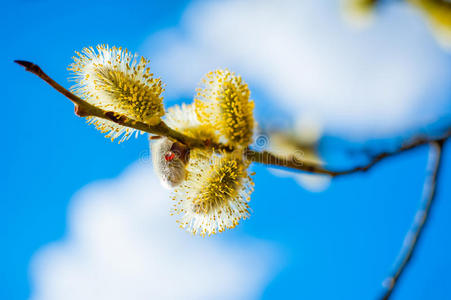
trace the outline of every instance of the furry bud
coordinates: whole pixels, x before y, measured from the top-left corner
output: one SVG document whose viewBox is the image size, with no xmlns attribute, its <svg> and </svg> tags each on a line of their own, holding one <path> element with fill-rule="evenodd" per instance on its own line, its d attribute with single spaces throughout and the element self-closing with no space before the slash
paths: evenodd
<svg viewBox="0 0 451 300">
<path fill-rule="evenodd" d="M 186 173 L 185 168 L 188 158 L 188 151 L 186 147 L 180 143 L 174 142 L 164 136 L 163 138 L 157 140 L 151 144 L 153 167 L 163 186 L 169 189 L 173 188 L 181 184 L 185 179 Z"/>
</svg>

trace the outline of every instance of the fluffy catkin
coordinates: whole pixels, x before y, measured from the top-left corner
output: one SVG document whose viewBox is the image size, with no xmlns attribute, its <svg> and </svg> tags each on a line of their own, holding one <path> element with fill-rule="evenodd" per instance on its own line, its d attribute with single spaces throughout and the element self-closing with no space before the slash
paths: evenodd
<svg viewBox="0 0 451 300">
<path fill-rule="evenodd" d="M 148 67 L 149 61 L 132 53 L 125 49 L 100 45 L 95 48 L 86 48 L 74 58 L 74 62 L 69 66 L 69 70 L 73 72 L 72 80 L 76 83 L 71 89 L 74 93 L 94 106 L 110 112 L 125 116 L 131 119 L 153 125 L 157 124 L 164 113 L 162 101 L 163 84 L 159 78 L 154 78 Z M 109 138 L 113 140 L 121 137 L 120 142 L 129 138 L 135 130 L 104 119 L 88 117 L 88 122 L 93 124 Z"/>
</svg>

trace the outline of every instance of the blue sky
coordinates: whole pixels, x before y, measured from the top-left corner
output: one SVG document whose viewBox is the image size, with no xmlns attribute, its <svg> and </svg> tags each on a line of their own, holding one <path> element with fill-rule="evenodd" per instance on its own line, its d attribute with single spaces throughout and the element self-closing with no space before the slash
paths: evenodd
<svg viewBox="0 0 451 300">
<path fill-rule="evenodd" d="M 175 23 L 183 8 L 184 3 L 161 4 L 150 2 L 142 2 L 135 5 L 126 5 L 122 2 L 107 1 L 94 3 L 90 2 L 15 1 L 4 4 L 2 23 L 4 42 L 2 49 L 2 67 L 5 71 L 2 75 L 6 88 L 7 110 L 13 112 L 6 115 L 5 123 L 20 123 L 11 130 L 7 130 L 3 141 L 2 162 L 5 170 L 2 175 L 2 242 L 7 246 L 2 249 L 2 278 L 1 299 L 25 299 L 30 294 L 28 267 L 31 256 L 43 244 L 63 237 L 66 229 L 67 206 L 73 193 L 86 184 L 100 178 L 110 178 L 119 174 L 125 167 L 138 158 L 140 152 L 147 149 L 147 139 L 134 140 L 124 146 L 110 143 L 93 129 L 85 125 L 84 121 L 74 116 L 72 105 L 42 82 L 25 73 L 11 61 L 20 58 L 37 62 L 60 82 L 68 86 L 66 69 L 76 49 L 99 43 L 126 44 L 131 49 L 137 49 L 149 33 L 163 26 Z"/>
<path fill-rule="evenodd" d="M 31 296 L 34 277 L 29 269 L 32 258 L 43 246 L 65 238 L 68 232 L 68 218 L 72 197 L 85 186 L 99 180 L 116 178 L 129 166 L 148 154 L 148 145 L 145 137 L 120 144 L 112 143 L 73 114 L 73 105 L 41 81 L 11 62 L 15 59 L 29 60 L 37 63 L 58 82 L 69 87 L 67 67 L 75 51 L 85 46 L 106 43 L 156 55 L 149 57 L 168 84 L 168 102 L 190 101 L 190 81 L 184 81 L 175 75 L 164 50 L 177 49 L 178 38 L 191 45 L 190 20 L 184 13 L 189 4 L 184 1 L 147 1 L 128 3 L 111 1 L 95 2 L 14 1 L 5 3 L 0 22 L 4 44 L 1 50 L 2 79 L 6 92 L 3 122 L 7 124 L 2 141 L 2 195 L 0 203 L 1 241 L 0 255 L 1 271 L 0 299 L 25 299 Z M 381 283 L 391 268 L 420 201 L 428 148 L 422 147 L 381 163 L 370 172 L 336 179 L 322 193 L 313 193 L 299 185 L 293 179 L 276 177 L 263 166 L 254 166 L 256 189 L 252 198 L 253 216 L 234 230 L 213 240 L 237 243 L 244 238 L 258 239 L 275 245 L 277 258 L 270 282 L 261 289 L 260 299 L 298 298 L 303 299 L 372 299 L 382 291 Z M 448 232 L 451 227 L 451 193 L 446 187 L 451 180 L 451 151 L 446 149 L 436 205 L 433 209 L 431 218 L 415 257 L 395 294 L 395 299 L 451 299 L 451 292 L 448 287 L 451 280 L 451 238 Z M 410 122 L 393 123 L 395 137 L 423 127 L 427 121 L 434 120 L 436 126 L 444 125 L 450 112 L 451 85 L 443 80 L 436 80 L 432 94 L 438 99 L 437 110 L 433 104 L 425 106 L 416 105 L 408 115 L 398 114 Z M 253 75 L 252 68 L 233 57 L 218 58 L 209 56 L 206 68 L 213 68 L 227 63 L 249 77 L 260 123 L 272 119 L 271 111 L 289 115 L 286 108 L 276 105 L 261 86 L 263 79 Z M 360 132 L 358 142 L 349 140 L 345 128 L 365 123 L 346 124 L 334 132 L 336 122 L 341 122 L 337 115 L 327 115 L 324 143 L 327 157 L 334 157 L 331 147 L 339 149 L 366 147 L 375 136 L 368 130 L 383 118 L 383 110 L 382 117 L 371 119 L 366 132 Z M 405 38 L 408 43 L 421 42 L 418 56 L 427 66 L 425 73 L 434 75 L 451 66 L 449 55 L 441 51 L 417 21 L 419 35 Z M 176 29 L 176 43 L 164 35 L 153 34 L 166 29 Z M 385 147 L 390 145 L 386 128 L 375 137 L 383 139 Z M 390 20 L 382 18 L 383 27 L 372 32 L 387 30 Z M 426 93 L 419 103 L 431 103 Z M 190 66 L 177 64 L 183 71 Z M 319 94 L 317 102 L 328 95 Z M 331 4 L 329 11 L 337 8 Z"/>
</svg>

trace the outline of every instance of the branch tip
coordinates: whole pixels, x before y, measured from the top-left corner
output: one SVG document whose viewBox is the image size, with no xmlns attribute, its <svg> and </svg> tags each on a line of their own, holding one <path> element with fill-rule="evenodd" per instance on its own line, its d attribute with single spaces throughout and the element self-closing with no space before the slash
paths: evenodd
<svg viewBox="0 0 451 300">
<path fill-rule="evenodd" d="M 14 62 L 24 67 L 27 71 L 31 71 L 37 68 L 40 68 L 37 65 L 31 62 L 23 60 L 14 60 Z"/>
</svg>

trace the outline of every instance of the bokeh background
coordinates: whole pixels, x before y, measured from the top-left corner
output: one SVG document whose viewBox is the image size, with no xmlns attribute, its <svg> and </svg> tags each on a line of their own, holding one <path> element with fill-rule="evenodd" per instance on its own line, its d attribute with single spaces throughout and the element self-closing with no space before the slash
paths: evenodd
<svg viewBox="0 0 451 300">
<path fill-rule="evenodd" d="M 170 199 L 152 172 L 147 139 L 143 137 L 120 144 L 112 143 L 73 114 L 73 105 L 43 82 L 13 63 L 14 59 L 30 60 L 38 64 L 57 81 L 69 87 L 67 67 L 75 50 L 103 43 L 125 47 L 151 59 L 151 68 L 166 83 L 165 106 L 191 101 L 198 82 L 205 73 L 219 67 L 228 68 L 242 75 L 249 85 L 256 105 L 256 117 L 261 127 L 320 133 L 319 153 L 332 169 L 366 162 L 367 154 L 395 148 L 403 139 L 416 134 L 438 134 L 451 123 L 451 53 L 439 42 L 430 21 L 421 9 L 401 1 L 386 1 L 374 11 L 344 9 L 337 1 L 61 1 L 18 0 L 2 2 L 1 23 L 2 109 L 0 231 L 0 299 L 65 300 L 78 299 L 374 299 L 383 292 L 382 282 L 392 267 L 421 199 L 428 149 L 423 147 L 382 162 L 369 172 L 333 179 L 304 177 L 254 164 L 256 189 L 252 196 L 252 216 L 233 230 L 208 238 L 193 237 L 177 228 L 174 217 L 169 216 Z M 393 299 L 451 299 L 451 151 L 446 149 L 436 204 L 415 256 L 394 294 Z"/>
</svg>

